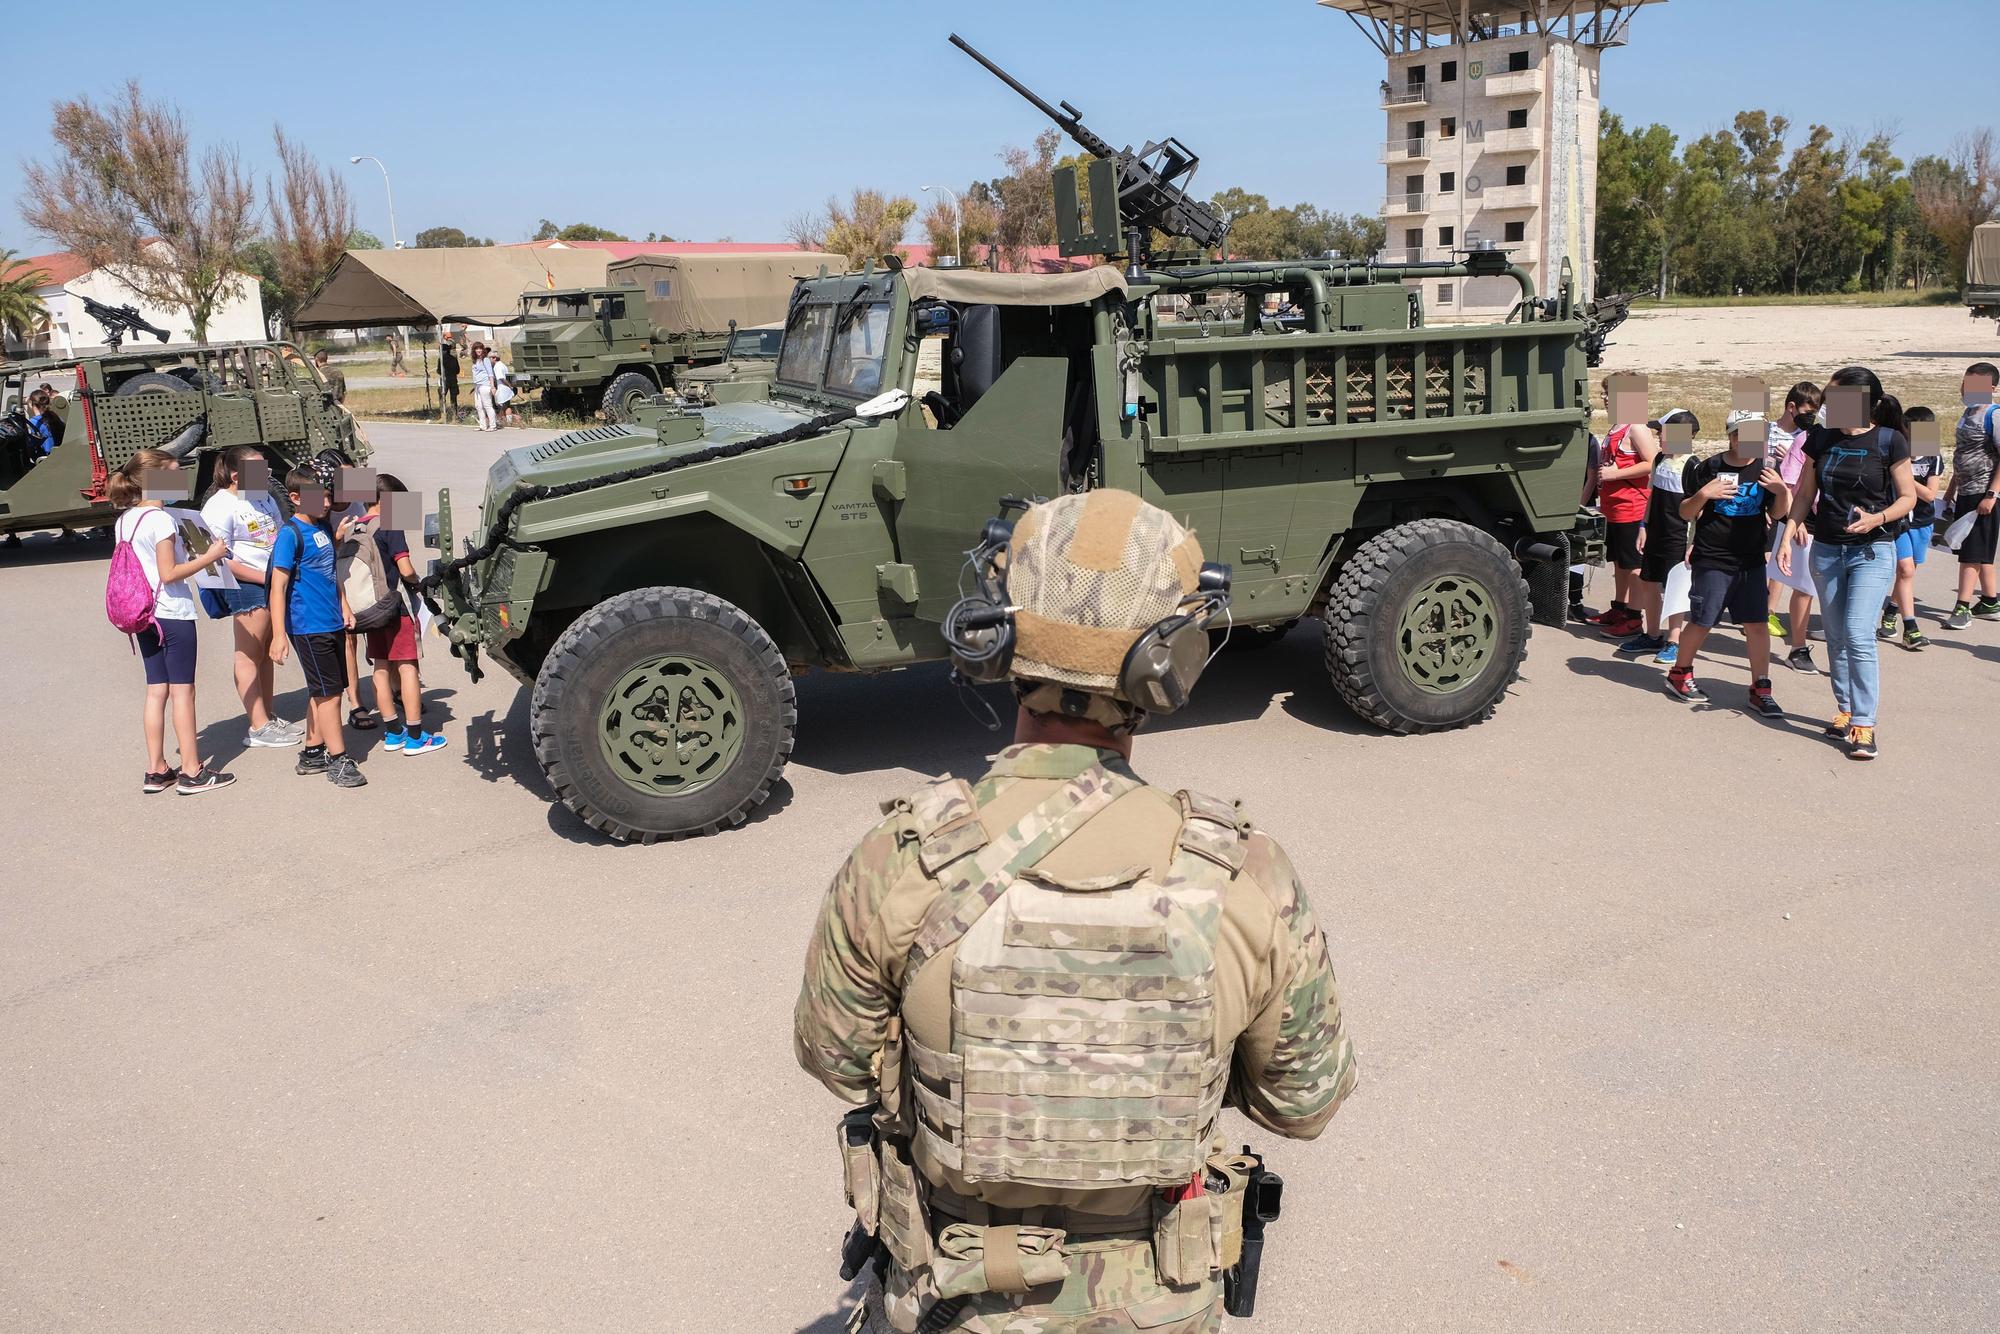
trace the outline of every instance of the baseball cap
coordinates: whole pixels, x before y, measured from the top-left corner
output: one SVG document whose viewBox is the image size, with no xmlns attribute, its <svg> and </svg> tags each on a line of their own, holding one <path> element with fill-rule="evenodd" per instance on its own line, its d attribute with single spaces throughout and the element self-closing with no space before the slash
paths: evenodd
<svg viewBox="0 0 2000 1334">
<path fill-rule="evenodd" d="M 1733 434 L 1745 422 L 1762 419 L 1763 414 L 1759 412 L 1741 409 L 1733 409 L 1726 418 L 1726 431 Z"/>
</svg>

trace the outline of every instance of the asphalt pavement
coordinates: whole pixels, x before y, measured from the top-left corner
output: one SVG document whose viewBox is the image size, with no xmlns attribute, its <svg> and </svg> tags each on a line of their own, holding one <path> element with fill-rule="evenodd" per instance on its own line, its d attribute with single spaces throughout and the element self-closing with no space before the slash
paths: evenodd
<svg viewBox="0 0 2000 1334">
<path fill-rule="evenodd" d="M 352 792 L 291 773 L 292 751 L 243 751 L 224 623 L 200 625 L 202 750 L 240 781 L 206 797 L 141 796 L 140 665 L 100 613 L 107 547 L 36 540 L 0 557 L 7 830 L 0 922 L 0 1330 L 836 1331 L 850 1298 L 834 1274 L 844 1218 L 829 1096 L 793 1066 L 789 1021 L 809 925 L 845 848 L 923 774 L 975 772 L 999 742 L 965 712 L 938 669 L 801 680 L 799 745 L 784 783 L 748 826 L 717 838 L 646 848 L 609 845 L 551 802 L 525 740 L 525 691 L 498 672 L 475 685 L 438 653 L 424 670 L 451 748 L 412 760 L 351 736 L 371 785 Z M 1886 648 L 1881 760 L 1856 765 L 1818 732 L 1832 705 L 1825 679 L 1779 674 L 1780 723 L 1747 714 L 1740 642 L 1725 634 L 1703 676 L 1714 704 L 1691 710 L 1660 693 L 1658 672 L 1581 629 L 1536 628 L 1524 678 L 1491 723 L 1450 735 L 1399 740 L 1363 729 L 1334 697 L 1313 623 L 1266 649 L 1223 655 L 1185 713 L 1141 735 L 1135 763 L 1152 781 L 1235 797 L 1290 850 L 1328 934 L 1361 1067 L 1360 1088 L 1318 1143 L 1289 1144 L 1231 1122 L 1287 1179 L 1284 1216 L 1271 1230 L 1256 1330 L 1992 1330 L 2000 1301 L 2000 1000 L 1992 981 L 2000 918 L 1990 838 L 1991 745 L 2000 624 L 1980 624 L 1918 655 Z M 380 466 L 473 503 L 494 451 L 548 434 L 374 424 Z M 1919 589 L 1932 607 L 1946 599 L 1950 559 L 1926 567 Z M 281 673 L 281 711 L 300 716 L 301 679 Z"/>
</svg>

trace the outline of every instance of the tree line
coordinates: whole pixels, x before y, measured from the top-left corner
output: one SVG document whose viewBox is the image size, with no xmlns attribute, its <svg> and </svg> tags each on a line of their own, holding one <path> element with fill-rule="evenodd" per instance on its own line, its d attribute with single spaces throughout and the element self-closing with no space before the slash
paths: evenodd
<svg viewBox="0 0 2000 1334">
<path fill-rule="evenodd" d="M 1889 131 L 1845 138 L 1818 124 L 1788 145 L 1793 126 L 1786 118 L 1758 110 L 1738 113 L 1732 126 L 1681 144 L 1662 124 L 1629 129 L 1615 113 L 1604 113 L 1600 129 L 1596 218 L 1597 291 L 1657 289 L 1686 295 L 1805 294 L 1957 287 L 1974 227 L 2000 210 L 2000 158 L 1991 129 L 1967 133 L 1945 154 L 1924 155 L 1905 165 Z"/>
</svg>

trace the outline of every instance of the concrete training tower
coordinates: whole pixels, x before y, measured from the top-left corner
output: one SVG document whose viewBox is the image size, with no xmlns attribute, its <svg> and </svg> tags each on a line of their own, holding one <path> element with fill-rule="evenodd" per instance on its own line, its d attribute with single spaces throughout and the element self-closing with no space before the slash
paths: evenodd
<svg viewBox="0 0 2000 1334">
<path fill-rule="evenodd" d="M 1492 241 L 1534 276 L 1538 289 L 1548 294 L 1568 258 L 1583 300 L 1593 287 L 1600 59 L 1603 48 L 1624 45 L 1632 16 L 1647 0 L 1607 3 L 1561 0 L 1317 0 L 1343 12 L 1387 59 L 1387 75 L 1379 91 L 1388 126 L 1379 156 L 1387 179 L 1382 213 L 1388 228 L 1384 261 L 1451 259 L 1453 251 Z M 1441 319 L 1504 316 L 1518 294 L 1509 278 L 1478 278 L 1459 282 L 1423 280 L 1425 309 Z"/>
</svg>

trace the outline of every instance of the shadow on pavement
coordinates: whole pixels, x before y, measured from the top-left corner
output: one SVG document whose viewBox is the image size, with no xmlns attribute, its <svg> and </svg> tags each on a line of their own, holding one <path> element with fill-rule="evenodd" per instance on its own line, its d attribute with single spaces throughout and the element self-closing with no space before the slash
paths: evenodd
<svg viewBox="0 0 2000 1334">
<path fill-rule="evenodd" d="M 10 547 L 0 541 L 0 568 L 68 564 L 108 559 L 114 544 L 107 538 L 91 537 L 79 540 L 64 540 L 53 534 L 23 537 L 20 547 Z"/>
</svg>

